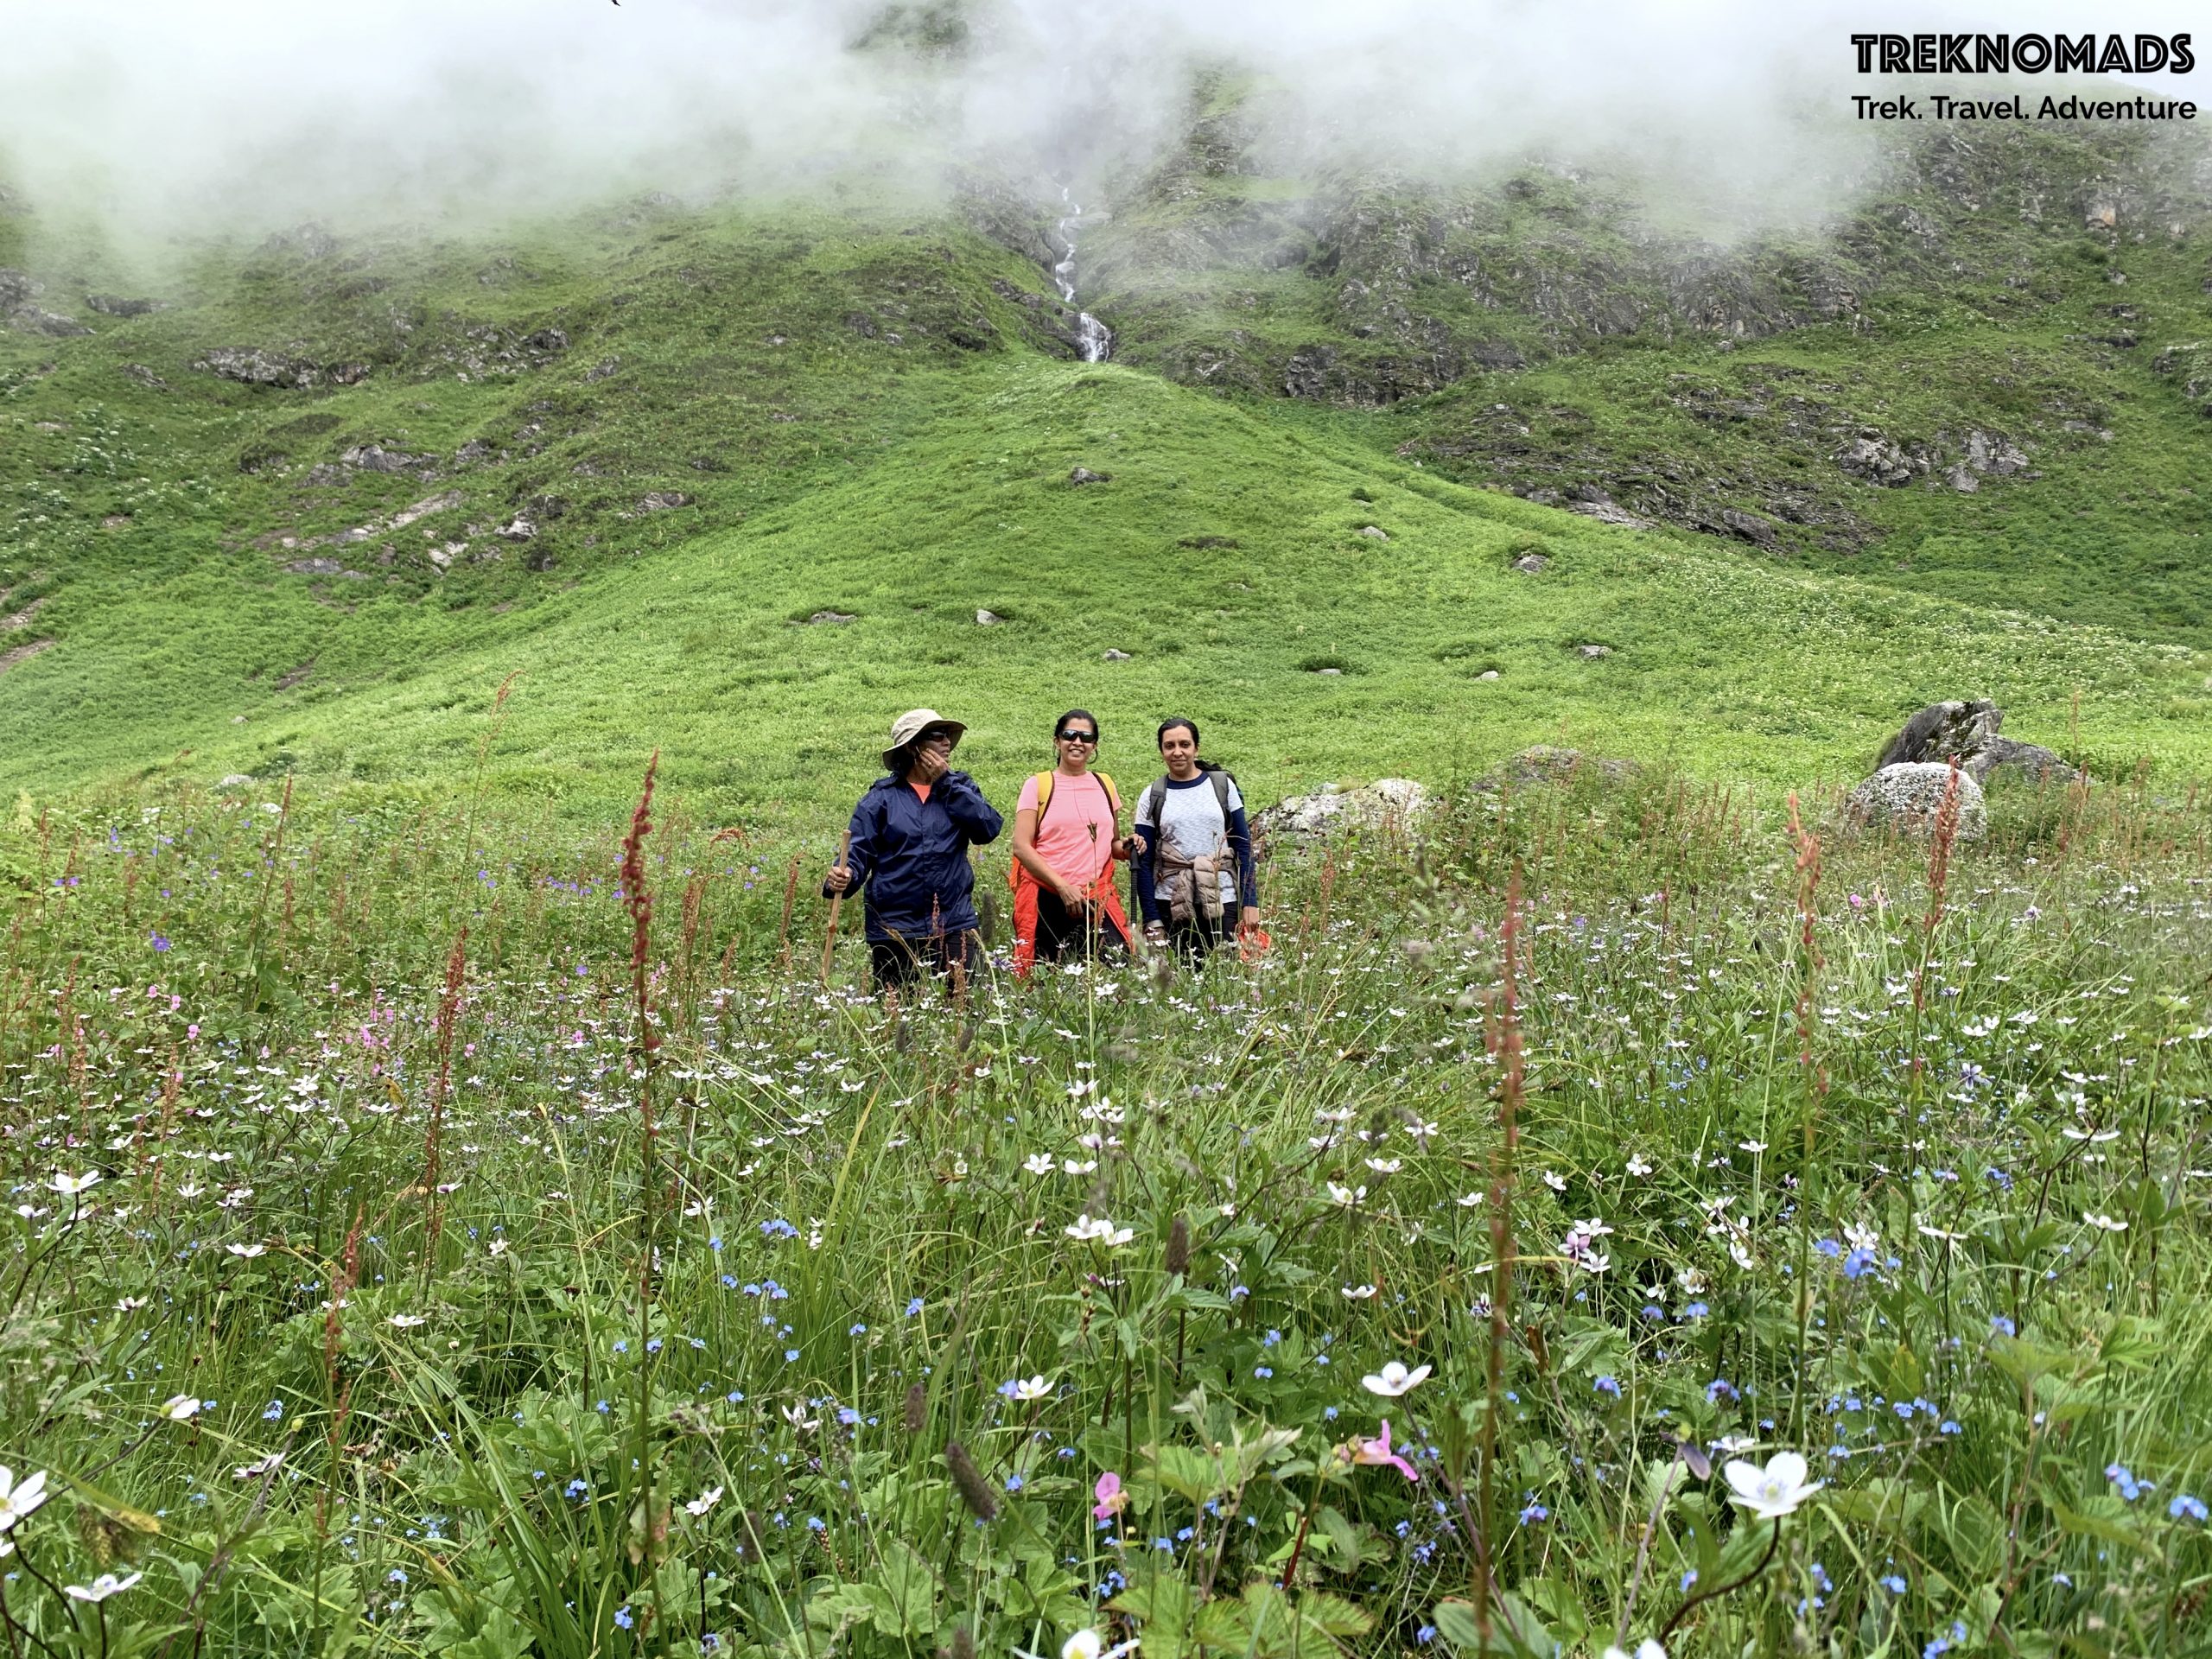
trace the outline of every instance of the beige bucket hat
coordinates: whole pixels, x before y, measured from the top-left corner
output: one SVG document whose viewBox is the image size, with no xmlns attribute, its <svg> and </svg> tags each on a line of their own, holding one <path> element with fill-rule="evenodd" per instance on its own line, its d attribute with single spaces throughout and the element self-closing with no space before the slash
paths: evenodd
<svg viewBox="0 0 2212 1659">
<path fill-rule="evenodd" d="M 892 727 L 889 747 L 882 752 L 882 760 L 887 768 L 896 766 L 896 756 L 924 731 L 932 727 L 941 727 L 950 733 L 955 747 L 966 730 L 964 723 L 941 716 L 935 709 L 924 708 L 908 711 L 897 718 Z"/>
</svg>

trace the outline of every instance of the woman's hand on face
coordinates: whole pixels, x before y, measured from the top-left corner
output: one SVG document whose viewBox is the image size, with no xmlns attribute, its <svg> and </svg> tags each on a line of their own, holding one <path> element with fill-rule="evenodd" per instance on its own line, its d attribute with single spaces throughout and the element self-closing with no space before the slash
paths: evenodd
<svg viewBox="0 0 2212 1659">
<path fill-rule="evenodd" d="M 934 784 L 949 772 L 950 746 L 941 747 L 932 745 L 921 747 L 917 752 L 912 772 L 924 784 Z"/>
</svg>

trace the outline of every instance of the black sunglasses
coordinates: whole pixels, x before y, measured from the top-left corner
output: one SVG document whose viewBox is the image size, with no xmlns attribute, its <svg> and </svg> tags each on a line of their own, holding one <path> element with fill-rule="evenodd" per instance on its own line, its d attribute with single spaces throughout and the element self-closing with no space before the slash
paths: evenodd
<svg viewBox="0 0 2212 1659">
<path fill-rule="evenodd" d="M 1098 741 L 1096 733 L 1089 731 L 1061 731 L 1056 734 L 1057 740 L 1063 741 L 1075 741 L 1095 744 Z"/>
</svg>

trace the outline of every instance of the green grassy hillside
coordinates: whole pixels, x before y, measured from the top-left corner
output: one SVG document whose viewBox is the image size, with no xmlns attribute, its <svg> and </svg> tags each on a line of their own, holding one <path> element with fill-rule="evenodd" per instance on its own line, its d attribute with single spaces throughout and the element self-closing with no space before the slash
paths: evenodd
<svg viewBox="0 0 2212 1659">
<path fill-rule="evenodd" d="M 1115 734 L 1104 763 L 1144 772 L 1142 731 L 1169 710 L 1196 715 L 1262 796 L 1332 779 L 1463 774 L 1534 740 L 1640 753 L 1773 784 L 1853 773 L 1909 709 L 1942 696 L 1996 696 L 2018 731 L 2116 772 L 2201 772 L 2212 695 L 2197 471 L 2207 433 L 2193 342 L 2202 206 L 2158 191 L 2170 156 L 2082 141 L 2069 166 L 2110 161 L 2124 217 L 2087 234 L 2062 210 L 2001 233 L 1925 220 L 1911 258 L 1847 225 L 1789 276 L 1755 248 L 1685 277 L 1681 248 L 1572 267 L 1630 209 L 1583 186 L 1508 176 L 1424 230 L 1464 302 L 1481 270 L 1497 353 L 1441 345 L 1430 388 L 1378 379 L 1377 353 L 1418 315 L 1344 309 L 1417 198 L 1356 191 L 1325 211 L 1280 180 L 1236 187 L 1292 204 L 1311 230 L 1301 264 L 1252 263 L 1249 235 L 1128 287 L 1146 236 L 1225 195 L 1144 181 L 1096 254 L 1117 361 L 1084 366 L 1048 277 L 1050 207 L 978 181 L 926 207 L 857 187 L 804 204 L 634 202 L 510 234 L 293 234 L 151 263 L 18 202 L 3 219 L 10 326 L 0 334 L 0 788 L 54 791 L 105 780 L 290 771 L 327 782 L 436 790 L 475 758 L 493 687 L 519 674 L 490 766 L 499 785 L 589 802 L 628 787 L 649 747 L 726 811 L 816 817 L 851 791 L 893 712 L 929 702 L 972 720 L 971 765 L 1011 785 L 1059 707 L 1095 707 Z M 1237 281 L 1282 296 L 1297 327 L 1202 339 Z M 1968 188 L 1924 159 L 1904 181 L 1946 200 Z M 1676 270 L 1676 289 L 1631 302 L 1644 269 Z M 1700 294 L 1733 295 L 1705 328 L 1683 322 Z M 1946 237 L 1979 261 L 1930 276 Z M 1279 386 L 1268 340 L 1306 356 Z M 2056 165 L 2030 149 L 1982 167 Z"/>
</svg>

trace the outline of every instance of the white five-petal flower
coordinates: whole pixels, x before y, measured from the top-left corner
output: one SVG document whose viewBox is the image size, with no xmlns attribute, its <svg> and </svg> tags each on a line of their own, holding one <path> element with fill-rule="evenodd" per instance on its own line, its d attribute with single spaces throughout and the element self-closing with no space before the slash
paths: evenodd
<svg viewBox="0 0 2212 1659">
<path fill-rule="evenodd" d="M 1408 1393 L 1428 1377 L 1433 1368 L 1426 1363 L 1410 1370 L 1401 1362 L 1393 1360 L 1383 1364 L 1378 1373 L 1366 1375 L 1362 1380 L 1363 1387 L 1376 1395 L 1388 1398 L 1396 1398 Z"/>
<path fill-rule="evenodd" d="M 1776 1453 L 1764 1467 L 1742 1459 L 1728 1461 L 1723 1471 L 1731 1488 L 1732 1500 L 1761 1519 L 1777 1519 L 1794 1512 L 1806 1498 L 1826 1484 L 1822 1482 L 1807 1482 L 1808 1463 L 1802 1454 L 1787 1451 Z"/>
</svg>

